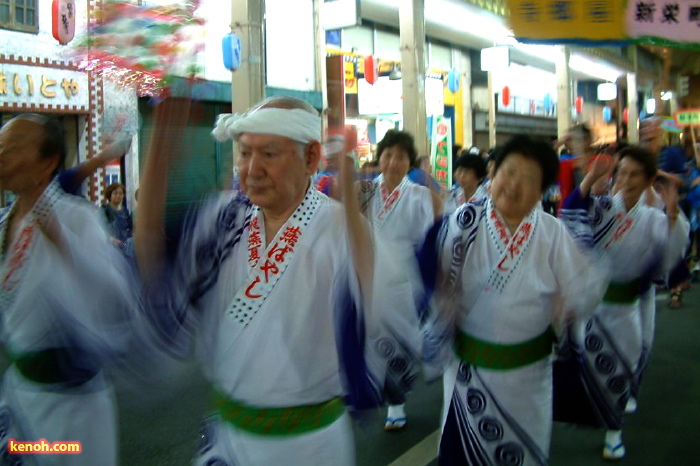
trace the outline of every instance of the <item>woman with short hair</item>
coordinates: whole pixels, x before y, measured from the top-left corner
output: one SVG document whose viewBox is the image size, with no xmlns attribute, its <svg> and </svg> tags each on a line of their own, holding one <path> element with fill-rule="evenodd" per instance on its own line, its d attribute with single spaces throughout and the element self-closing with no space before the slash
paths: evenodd
<svg viewBox="0 0 700 466">
<path fill-rule="evenodd" d="M 542 212 L 538 205 L 546 188 L 557 179 L 558 159 L 550 144 L 523 135 L 512 138 L 496 156 L 490 196 L 463 205 L 429 231 L 418 259 L 427 289 L 436 291 L 424 341 L 424 362 L 432 369 L 444 369 L 445 399 L 439 454 L 440 465 L 491 464 L 547 465 L 552 423 L 552 362 L 553 344 L 567 316 L 591 308 L 587 301 L 602 297 L 604 274 L 591 273 L 591 263 L 576 246 L 573 239 L 559 220 Z"/>
<path fill-rule="evenodd" d="M 105 190 L 105 196 L 106 202 L 101 207 L 106 219 L 109 229 L 111 240 L 118 247 L 123 247 L 125 241 L 132 236 L 133 228 L 133 223 L 131 214 L 124 204 L 125 192 L 125 188 L 123 184 L 119 183 L 111 183 Z"/>
</svg>

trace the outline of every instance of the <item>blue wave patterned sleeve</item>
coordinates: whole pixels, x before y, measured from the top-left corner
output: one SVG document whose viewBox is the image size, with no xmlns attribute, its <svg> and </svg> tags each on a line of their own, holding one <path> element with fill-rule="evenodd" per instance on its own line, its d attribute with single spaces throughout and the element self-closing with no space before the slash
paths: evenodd
<svg viewBox="0 0 700 466">
<path fill-rule="evenodd" d="M 222 262 L 230 256 L 250 221 L 250 204 L 245 196 L 228 193 L 205 202 L 197 209 L 190 212 L 182 226 L 179 243 L 174 257 L 168 263 L 157 282 L 147 292 L 147 316 L 154 337 L 160 348 L 177 357 L 185 356 L 190 352 L 193 334 L 199 320 L 198 309 L 199 300 L 217 283 Z"/>
</svg>

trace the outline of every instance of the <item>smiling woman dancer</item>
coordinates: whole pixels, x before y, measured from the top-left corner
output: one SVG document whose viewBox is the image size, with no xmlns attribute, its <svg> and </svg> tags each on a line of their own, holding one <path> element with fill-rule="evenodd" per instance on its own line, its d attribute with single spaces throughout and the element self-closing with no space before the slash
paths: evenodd
<svg viewBox="0 0 700 466">
<path fill-rule="evenodd" d="M 432 365 L 448 365 L 444 375 L 445 391 L 444 418 L 439 450 L 440 465 L 492 464 L 547 465 L 552 421 L 552 350 L 554 341 L 568 314 L 591 308 L 587 300 L 599 299 L 604 289 L 604 274 L 592 273 L 590 262 L 579 250 L 561 222 L 538 208 L 543 192 L 557 177 L 558 159 L 549 143 L 517 135 L 505 145 L 495 160 L 495 173 L 491 186 L 491 197 L 465 204 L 429 232 L 420 255 L 421 269 L 428 289 L 438 288 L 434 305 L 436 312 L 426 332 L 425 361 Z"/>
</svg>

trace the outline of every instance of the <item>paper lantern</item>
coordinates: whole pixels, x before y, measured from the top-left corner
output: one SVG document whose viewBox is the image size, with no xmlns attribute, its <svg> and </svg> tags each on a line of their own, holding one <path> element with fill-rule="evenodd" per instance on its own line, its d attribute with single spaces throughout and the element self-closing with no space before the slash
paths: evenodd
<svg viewBox="0 0 700 466">
<path fill-rule="evenodd" d="M 62 45 L 66 45 L 74 38 L 75 32 L 75 0 L 53 0 L 52 7 L 52 36 Z"/>
<path fill-rule="evenodd" d="M 582 113 L 584 101 L 582 96 L 578 96 L 580 97 L 576 97 L 575 102 L 575 109 L 577 114 L 578 114 Z"/>
<path fill-rule="evenodd" d="M 606 106 L 606 107 L 603 108 L 603 118 L 606 123 L 610 121 L 612 116 L 612 113 L 611 108 Z"/>
<path fill-rule="evenodd" d="M 509 105 L 510 101 L 510 90 L 508 86 L 505 86 L 502 90 L 501 96 L 502 98 L 502 104 L 507 107 Z"/>
<path fill-rule="evenodd" d="M 377 81 L 379 74 L 379 62 L 375 57 L 370 55 L 365 58 L 364 63 L 364 73 L 365 79 L 368 83 L 373 85 Z"/>
<path fill-rule="evenodd" d="M 606 101 L 613 100 L 617 98 L 617 84 L 608 82 L 610 83 L 602 83 L 597 86 L 597 99 L 600 101 Z"/>
<path fill-rule="evenodd" d="M 447 76 L 447 82 L 449 91 L 454 94 L 459 90 L 460 86 L 460 73 L 456 69 L 452 69 Z"/>
<path fill-rule="evenodd" d="M 239 36 L 233 33 L 228 33 L 222 40 L 222 46 L 224 66 L 230 71 L 234 71 L 240 68 L 241 60 L 241 41 Z"/>
<path fill-rule="evenodd" d="M 626 125 L 628 123 L 629 117 L 629 108 L 625 108 L 623 112 L 623 121 Z"/>
</svg>

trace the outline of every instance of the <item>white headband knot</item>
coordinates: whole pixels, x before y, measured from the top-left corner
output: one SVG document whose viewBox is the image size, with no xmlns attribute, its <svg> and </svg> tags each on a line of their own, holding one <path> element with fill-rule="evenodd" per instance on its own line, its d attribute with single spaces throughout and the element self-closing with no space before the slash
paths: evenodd
<svg viewBox="0 0 700 466">
<path fill-rule="evenodd" d="M 242 133 L 270 134 L 285 137 L 301 143 L 308 143 L 312 141 L 320 141 L 322 136 L 321 128 L 322 124 L 321 117 L 301 109 L 263 108 L 259 108 L 249 113 L 241 114 L 220 114 L 217 119 L 212 134 L 217 141 L 224 142 L 230 139 L 237 140 Z"/>
</svg>

